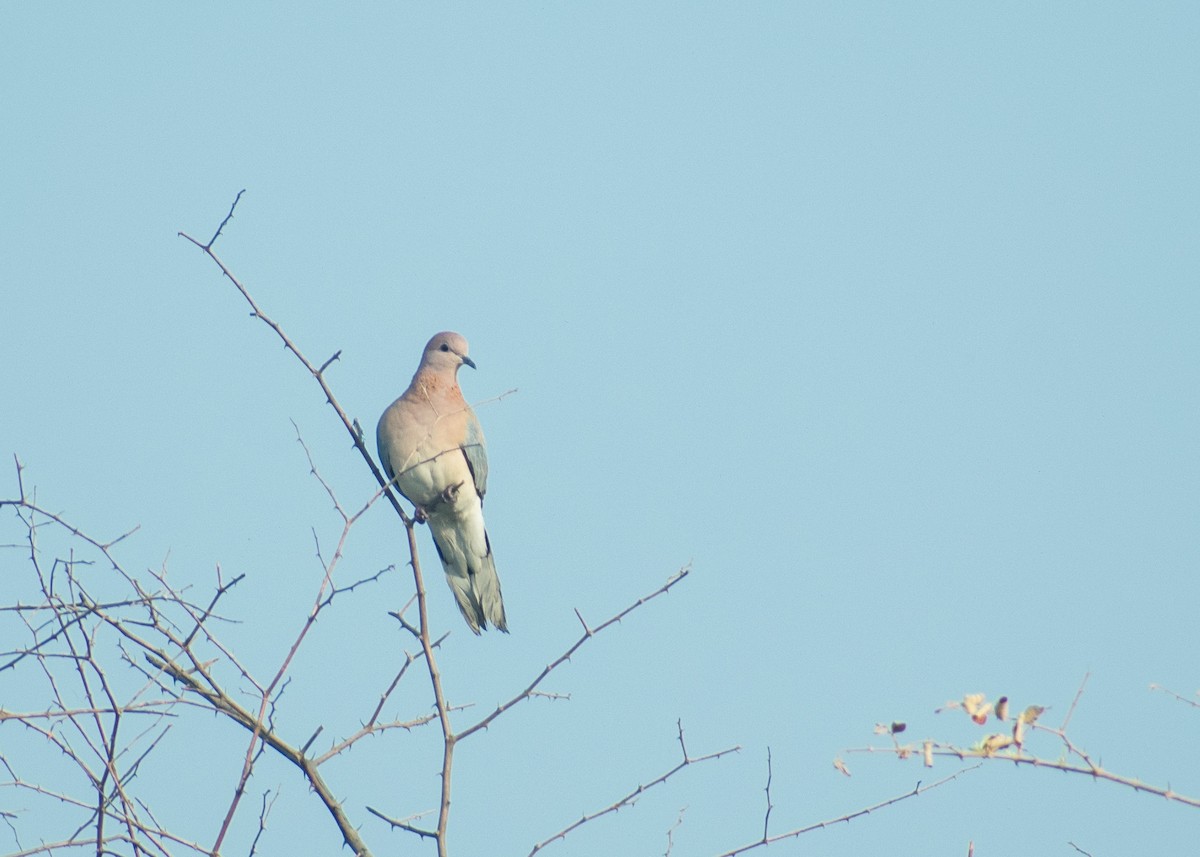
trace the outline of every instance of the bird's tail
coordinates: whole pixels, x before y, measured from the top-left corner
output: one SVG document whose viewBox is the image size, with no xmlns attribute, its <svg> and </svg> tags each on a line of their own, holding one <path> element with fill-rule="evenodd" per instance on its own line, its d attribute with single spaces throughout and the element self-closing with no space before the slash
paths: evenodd
<svg viewBox="0 0 1200 857">
<path fill-rule="evenodd" d="M 465 620 L 474 633 L 479 634 L 490 624 L 502 632 L 508 632 L 499 578 L 488 538 L 484 531 L 482 545 L 473 545 L 461 528 L 453 525 L 440 527 L 431 519 L 431 532 L 449 584 Z"/>
</svg>

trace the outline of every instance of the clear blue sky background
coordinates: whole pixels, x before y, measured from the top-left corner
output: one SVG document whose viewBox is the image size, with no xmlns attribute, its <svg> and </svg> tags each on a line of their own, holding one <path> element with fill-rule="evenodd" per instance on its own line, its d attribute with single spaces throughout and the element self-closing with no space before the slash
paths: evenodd
<svg viewBox="0 0 1200 857">
<path fill-rule="evenodd" d="M 426 338 L 446 327 L 466 334 L 480 370 L 462 377 L 470 401 L 520 391 L 479 408 L 492 454 L 488 514 L 513 634 L 471 637 L 437 573 L 430 576 L 434 624 L 451 632 L 442 660 L 452 701 L 485 709 L 519 689 L 578 635 L 573 607 L 597 622 L 692 563 L 688 581 L 589 646 L 548 686 L 572 700 L 526 704 L 459 749 L 452 841 L 456 854 L 514 854 L 675 764 L 677 717 L 697 754 L 741 743 L 742 753 L 695 769 L 555 847 L 560 855 L 660 854 L 682 807 L 673 855 L 713 855 L 760 833 L 767 746 L 774 756 L 773 831 L 838 816 L 957 769 L 842 752 L 871 742 L 874 722 L 905 719 L 912 735 L 972 744 L 984 731 L 933 708 L 973 690 L 1049 706 L 1056 723 L 1090 670 L 1071 733 L 1112 770 L 1200 795 L 1197 712 L 1147 688 L 1156 681 L 1190 695 L 1199 684 L 1200 438 L 1200 8 L 1194 3 L 962 3 L 218 4 L 6 5 L 0 15 L 0 379 L 0 452 L 19 454 L 42 501 L 101 538 L 141 525 L 119 554 L 131 570 L 167 565 L 176 580 L 209 584 L 215 564 L 248 577 L 226 604 L 229 641 L 264 678 L 278 665 L 321 579 L 310 529 L 330 548 L 340 525 L 295 440 L 294 420 L 342 503 L 357 509 L 376 488 L 311 381 L 179 230 L 208 237 L 241 187 L 249 189 L 217 250 L 315 361 L 342 350 L 329 380 L 367 430 L 408 382 Z M 770 853 L 932 855 L 1053 855 L 1191 853 L 1197 811 L 1082 778 L 992 764 L 930 794 Z M 407 644 L 386 615 L 412 588 L 403 570 L 336 604 L 304 648 L 279 716 L 288 737 L 347 735 L 369 711 Z M 326 773 L 379 855 L 429 850 L 365 815 L 364 803 L 401 816 L 433 807 L 437 788 L 434 731 L 365 742 Z M 145 780 L 163 782 L 162 815 L 210 842 L 237 778 L 245 734 L 209 719 L 174 729 Z M 339 854 L 337 832 L 292 769 L 270 760 L 252 786 L 282 790 L 260 854 Z M 345 582 L 404 560 L 399 522 L 381 505 L 354 530 L 340 574 Z M 27 569 L 19 550 L 0 553 L 5 599 Z M 414 680 L 392 714 L 427 711 L 424 684 Z"/>
</svg>

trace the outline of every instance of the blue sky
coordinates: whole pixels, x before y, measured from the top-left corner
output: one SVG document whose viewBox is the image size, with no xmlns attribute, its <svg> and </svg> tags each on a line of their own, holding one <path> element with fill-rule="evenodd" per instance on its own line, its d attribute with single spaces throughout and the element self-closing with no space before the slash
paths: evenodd
<svg viewBox="0 0 1200 857">
<path fill-rule="evenodd" d="M 1197 688 L 1200 438 L 1200 160 L 1200 11 L 1193 3 L 1141 4 L 421 4 L 48 7 L 8 4 L 0 15 L 0 256 L 1 453 L 19 455 L 42 501 L 98 537 L 142 527 L 120 550 L 124 563 L 206 586 L 215 566 L 248 576 L 227 604 L 230 643 L 261 673 L 277 667 L 320 582 L 312 531 L 328 546 L 340 527 L 296 440 L 295 421 L 321 472 L 349 509 L 363 505 L 376 488 L 313 384 L 203 256 L 175 234 L 210 235 L 239 189 L 248 190 L 216 250 L 314 361 L 342 350 L 329 380 L 349 412 L 368 428 L 408 383 L 425 340 L 439 329 L 462 331 L 480 368 L 460 380 L 478 406 L 492 460 L 487 512 L 513 634 L 471 637 L 438 575 L 430 575 L 434 624 L 452 631 L 442 661 L 452 699 L 484 709 L 515 692 L 576 638 L 578 610 L 599 621 L 691 564 L 689 579 L 586 648 L 549 686 L 572 700 L 526 704 L 459 751 L 452 846 L 460 853 L 516 853 L 675 764 L 677 718 L 697 754 L 740 743 L 740 754 L 684 772 L 630 809 L 571 835 L 561 854 L 660 853 L 683 806 L 673 854 L 716 854 L 760 832 L 767 746 L 773 755 L 774 831 L 842 815 L 954 770 L 842 752 L 871 743 L 876 721 L 907 720 L 911 735 L 972 744 L 982 731 L 934 708 L 973 690 L 1064 711 L 1090 671 L 1071 735 L 1114 771 L 1200 795 L 1194 712 L 1147 687 Z M 992 765 L 919 798 L 771 853 L 896 854 L 1075 854 L 1181 853 L 1195 846 L 1195 811 L 1086 779 Z M 398 572 L 331 610 L 304 649 L 279 715 L 291 734 L 346 734 L 369 710 L 406 643 L 385 614 L 406 600 L 412 583 Z M 364 803 L 404 816 L 433 805 L 436 767 L 431 732 L 367 742 L 327 773 L 378 854 L 422 849 L 364 814 Z M 174 729 L 162 754 L 165 812 L 209 840 L 237 777 L 243 735 L 208 721 Z M 253 784 L 282 794 L 260 854 L 333 853 L 337 834 L 290 768 L 267 761 Z M 402 528 L 382 506 L 355 527 L 343 567 L 348 580 L 403 561 Z M 27 573 L 20 551 L 3 552 L 5 582 Z M 397 711 L 425 711 L 416 683 Z M 855 775 L 844 779 L 829 763 L 841 753 Z"/>
</svg>

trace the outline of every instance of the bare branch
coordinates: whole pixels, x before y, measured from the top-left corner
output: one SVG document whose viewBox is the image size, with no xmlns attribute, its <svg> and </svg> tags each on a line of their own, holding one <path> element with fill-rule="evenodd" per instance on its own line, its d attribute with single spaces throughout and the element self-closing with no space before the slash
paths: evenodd
<svg viewBox="0 0 1200 857">
<path fill-rule="evenodd" d="M 767 777 L 765 789 L 766 807 L 763 824 L 763 840 L 766 841 L 769 837 L 769 822 L 771 813 L 773 806 L 771 799 L 772 769 L 772 760 L 770 746 L 767 749 Z"/>
<path fill-rule="evenodd" d="M 605 808 L 589 813 L 585 813 L 581 818 L 544 840 L 535 845 L 529 853 L 530 857 L 552 843 L 563 839 L 572 832 L 587 823 L 635 803 L 645 792 L 656 786 L 666 782 L 669 778 L 686 767 L 722 757 L 740 750 L 740 745 L 697 757 L 692 757 L 687 754 L 684 744 L 682 725 L 677 723 L 679 741 L 683 751 L 681 761 L 672 768 L 644 785 L 640 785 Z"/>
<path fill-rule="evenodd" d="M 1076 709 L 1087 683 L 1090 678 L 1090 670 L 1084 676 L 1068 709 L 1060 728 L 1061 731 L 1065 731 Z"/>
<path fill-rule="evenodd" d="M 399 820 L 393 819 L 372 807 L 366 806 L 367 811 L 389 824 L 394 829 L 400 829 L 417 835 L 422 838 L 431 838 L 436 841 L 440 841 L 439 834 L 435 831 L 426 830 L 415 826 L 411 824 L 406 820 Z M 409 818 L 418 818 L 428 814 L 428 812 L 424 812 Z"/>
<path fill-rule="evenodd" d="M 373 723 L 367 724 L 347 738 L 337 743 L 325 753 L 313 759 L 313 765 L 319 765 L 351 748 L 357 742 L 367 736 L 397 729 L 410 731 L 427 724 L 438 718 L 436 713 L 431 713 L 406 721 L 395 721 L 384 723 Z"/>
<path fill-rule="evenodd" d="M 332 590 L 334 570 L 342 555 L 352 524 L 350 520 L 345 520 L 334 554 L 327 565 L 312 608 L 273 678 L 262 691 L 259 709 L 244 760 L 242 770 L 229 807 L 211 851 L 219 853 L 223 840 L 227 834 L 253 769 L 257 741 L 271 731 L 266 725 L 266 714 L 274 692 L 283 680 L 302 643 L 317 620 L 322 608 L 330 602 L 325 596 L 326 590 Z M 298 751 L 293 751 L 302 762 L 301 768 L 310 778 L 317 773 L 315 766 L 309 769 L 307 761 Z M 344 817 L 339 804 L 335 801 L 327 806 L 339 820 Z M 314 781 L 313 788 L 321 793 Z"/>
<path fill-rule="evenodd" d="M 258 822 L 258 829 L 250 845 L 248 853 L 248 857 L 252 857 L 256 852 L 258 844 L 266 829 L 267 818 L 278 796 L 277 792 L 273 797 L 270 790 L 263 792 Z"/>
<path fill-rule="evenodd" d="M 409 517 L 390 488 L 390 483 L 380 470 L 367 448 L 361 431 L 356 431 L 354 421 L 347 415 L 330 388 L 324 375 L 324 370 L 331 360 L 319 367 L 313 365 L 294 343 L 278 323 L 264 314 L 247 289 L 212 250 L 213 239 L 206 245 L 182 231 L 177 234 L 195 245 L 216 264 L 224 276 L 232 282 L 251 308 L 253 316 L 271 328 L 287 350 L 291 352 L 319 384 L 327 401 L 337 414 L 351 438 L 355 447 L 363 458 L 397 514 L 408 524 Z M 236 198 L 228 218 L 221 225 L 222 229 L 238 203 Z"/>
<path fill-rule="evenodd" d="M 226 217 L 222 220 L 213 236 L 207 244 L 203 245 L 203 249 L 207 251 L 210 249 L 220 235 L 226 224 L 233 218 L 236 207 L 242 196 L 246 191 L 246 189 L 241 189 L 235 198 Z"/>
<path fill-rule="evenodd" d="M 684 567 L 653 592 L 639 599 L 595 628 L 590 628 L 576 609 L 576 614 L 584 628 L 584 634 L 559 657 L 544 668 L 525 689 L 509 700 L 503 703 L 480 721 L 459 733 L 457 739 L 461 740 L 481 730 L 485 729 L 500 715 L 522 701 L 531 698 L 534 692 L 550 673 L 571 659 L 577 650 L 596 634 L 617 623 L 634 610 L 657 597 L 667 592 L 690 573 L 690 567 Z"/>
<path fill-rule="evenodd" d="M 333 817 L 346 843 L 356 856 L 367 857 L 370 853 L 356 828 L 345 814 L 344 809 L 321 776 L 314 761 L 305 757 L 301 751 L 285 742 L 262 721 L 261 714 L 256 716 L 227 696 L 214 692 L 190 673 L 182 670 L 172 663 L 158 661 L 155 665 L 207 700 L 216 708 L 249 731 L 259 740 L 270 746 L 283 757 L 299 768 L 321 801 Z"/>
<path fill-rule="evenodd" d="M 416 591 L 420 627 L 418 637 L 422 648 L 431 686 L 434 694 L 436 711 L 443 737 L 443 759 L 441 773 L 441 790 L 436 837 L 438 857 L 447 857 L 446 834 L 449 820 L 453 756 L 457 740 L 450 723 L 450 711 L 443 691 L 439 669 L 434 654 L 429 622 L 426 593 L 416 543 L 413 519 L 406 519 L 406 531 Z"/>
<path fill-rule="evenodd" d="M 667 847 L 663 857 L 670 857 L 674 846 L 673 836 L 675 831 L 682 825 L 687 807 L 680 808 L 676 821 L 667 831 Z"/>
<path fill-rule="evenodd" d="M 321 365 L 317 371 L 317 375 L 322 375 L 327 368 L 334 362 L 340 359 L 342 351 L 339 349 Z"/>
<path fill-rule="evenodd" d="M 1162 692 L 1189 706 L 1196 708 L 1200 708 L 1200 702 L 1183 696 L 1174 691 L 1153 683 L 1149 686 L 1151 690 L 1157 690 Z"/>
<path fill-rule="evenodd" d="M 784 833 L 768 836 L 723 853 L 718 857 L 735 857 L 746 852 L 784 840 L 798 837 L 804 834 L 841 823 L 848 823 L 853 820 L 921 794 L 950 782 L 965 773 L 980 766 L 976 765 L 956 772 L 933 783 L 924 785 L 919 781 L 911 791 L 835 818 L 794 829 Z"/>
</svg>

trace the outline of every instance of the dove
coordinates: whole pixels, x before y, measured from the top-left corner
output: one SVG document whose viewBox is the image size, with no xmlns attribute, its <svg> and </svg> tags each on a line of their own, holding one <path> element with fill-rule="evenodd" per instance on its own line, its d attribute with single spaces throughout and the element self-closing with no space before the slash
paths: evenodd
<svg viewBox="0 0 1200 857">
<path fill-rule="evenodd" d="M 417 520 L 427 521 L 449 585 L 466 622 L 476 635 L 491 625 L 503 632 L 508 632 L 500 583 L 481 507 L 487 486 L 488 466 L 484 436 L 475 413 L 464 399 L 456 375 L 462 365 L 475 368 L 464 336 L 446 330 L 433 336 L 425 347 L 419 365 L 407 390 L 384 411 L 377 426 L 377 446 L 384 473 L 415 508 Z"/>
</svg>

